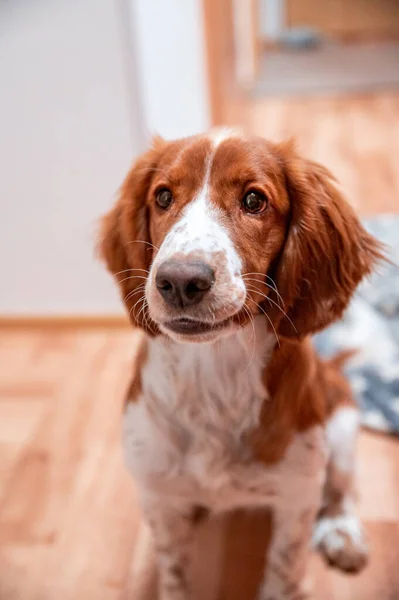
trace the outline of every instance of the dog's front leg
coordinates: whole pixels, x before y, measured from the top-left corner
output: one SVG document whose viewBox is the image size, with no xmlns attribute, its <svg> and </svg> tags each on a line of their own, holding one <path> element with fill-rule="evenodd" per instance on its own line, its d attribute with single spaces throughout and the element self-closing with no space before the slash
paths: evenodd
<svg viewBox="0 0 399 600">
<path fill-rule="evenodd" d="M 312 529 L 321 501 L 322 489 L 325 479 L 327 455 L 324 431 L 320 426 L 315 426 L 295 435 L 285 451 L 283 458 L 277 463 L 265 470 L 265 482 L 274 490 L 273 495 L 264 493 L 265 505 L 268 495 L 270 500 L 269 507 L 272 511 L 272 533 L 266 557 L 264 575 L 259 592 L 258 600 L 304 600 L 307 596 L 305 586 L 307 563 L 311 545 Z"/>
<path fill-rule="evenodd" d="M 192 559 L 194 536 L 194 520 L 193 511 L 190 506 L 175 504 L 168 504 L 168 500 L 161 497 L 148 499 L 144 503 L 144 511 L 153 534 L 159 575 L 159 600 L 192 600 Z"/>
<path fill-rule="evenodd" d="M 272 537 L 267 556 L 263 580 L 259 592 L 259 600 L 303 600 L 307 597 L 304 585 L 312 531 L 312 527 L 317 511 L 316 503 L 315 506 L 297 509 L 293 507 L 289 508 L 285 507 L 277 508 L 273 511 L 273 525 Z"/>
</svg>

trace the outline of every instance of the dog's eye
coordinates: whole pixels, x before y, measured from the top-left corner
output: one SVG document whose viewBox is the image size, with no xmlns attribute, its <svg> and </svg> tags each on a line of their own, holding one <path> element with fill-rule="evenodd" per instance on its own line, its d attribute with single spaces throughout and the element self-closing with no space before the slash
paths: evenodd
<svg viewBox="0 0 399 600">
<path fill-rule="evenodd" d="M 249 191 L 244 197 L 242 201 L 242 206 L 245 211 L 251 214 L 255 214 L 262 213 L 266 209 L 268 204 L 267 200 L 265 196 L 259 192 L 255 191 Z"/>
<path fill-rule="evenodd" d="M 171 191 L 165 188 L 158 191 L 156 198 L 157 205 L 161 208 L 165 210 L 170 206 L 173 200 L 173 197 Z"/>
</svg>

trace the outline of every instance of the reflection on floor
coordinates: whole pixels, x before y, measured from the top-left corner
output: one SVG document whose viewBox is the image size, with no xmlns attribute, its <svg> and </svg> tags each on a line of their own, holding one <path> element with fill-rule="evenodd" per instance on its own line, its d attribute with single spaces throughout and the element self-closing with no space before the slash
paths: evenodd
<svg viewBox="0 0 399 600">
<path fill-rule="evenodd" d="M 399 87 L 399 42 L 395 41 L 360 42 L 350 44 L 327 40 L 315 47 L 300 50 L 287 48 L 265 50 L 261 66 L 259 81 L 255 88 L 255 95 L 296 94 L 354 92 L 367 92 L 383 87 Z"/>
</svg>

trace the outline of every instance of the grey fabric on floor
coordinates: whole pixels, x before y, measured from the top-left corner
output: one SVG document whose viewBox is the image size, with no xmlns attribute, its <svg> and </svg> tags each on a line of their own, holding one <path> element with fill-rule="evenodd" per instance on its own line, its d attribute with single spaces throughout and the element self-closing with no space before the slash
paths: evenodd
<svg viewBox="0 0 399 600">
<path fill-rule="evenodd" d="M 343 349 L 350 348 L 359 348 L 359 353 L 347 363 L 345 371 L 349 379 L 362 412 L 362 420 L 364 425 L 376 430 L 399 434 L 399 267 L 385 263 L 379 267 L 378 272 L 361 285 L 343 319 L 315 337 L 315 344 L 321 356 L 330 356 Z M 399 215 L 382 215 L 364 221 L 366 228 L 387 246 L 387 255 L 395 264 L 399 266 Z"/>
</svg>

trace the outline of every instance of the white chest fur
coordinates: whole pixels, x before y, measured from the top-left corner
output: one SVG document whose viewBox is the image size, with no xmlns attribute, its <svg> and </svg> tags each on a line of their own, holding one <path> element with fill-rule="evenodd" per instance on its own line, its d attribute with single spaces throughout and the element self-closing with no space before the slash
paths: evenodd
<svg viewBox="0 0 399 600">
<path fill-rule="evenodd" d="M 178 344 L 161 337 L 149 342 L 148 359 L 142 373 L 142 393 L 137 402 L 128 404 L 124 419 L 124 445 L 127 464 L 143 487 L 159 493 L 191 498 L 216 510 L 223 510 L 238 505 L 251 503 L 249 498 L 239 498 L 238 489 L 245 495 L 246 481 L 251 480 L 252 488 L 258 485 L 267 493 L 265 483 L 265 468 L 251 461 L 250 449 L 245 443 L 245 434 L 255 428 L 259 421 L 262 404 L 268 398 L 262 379 L 263 372 L 274 345 L 274 338 L 268 334 L 262 318 L 256 318 L 254 329 L 250 326 L 213 344 Z M 275 487 L 273 476 L 269 477 L 270 485 Z M 297 441 L 305 447 L 305 442 Z"/>
</svg>

